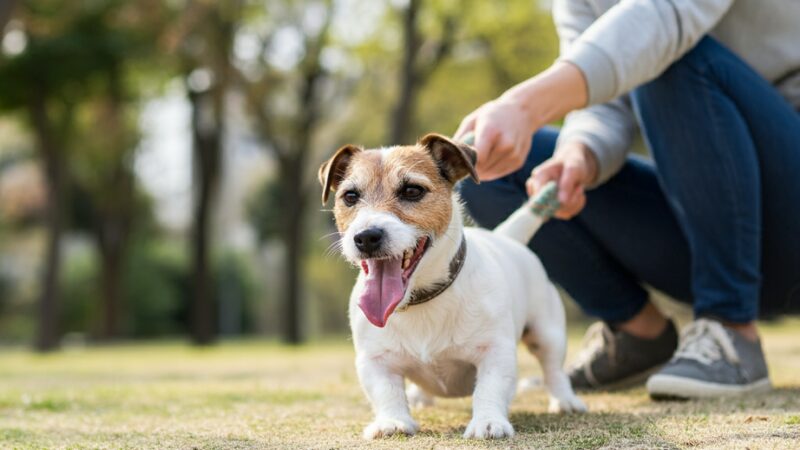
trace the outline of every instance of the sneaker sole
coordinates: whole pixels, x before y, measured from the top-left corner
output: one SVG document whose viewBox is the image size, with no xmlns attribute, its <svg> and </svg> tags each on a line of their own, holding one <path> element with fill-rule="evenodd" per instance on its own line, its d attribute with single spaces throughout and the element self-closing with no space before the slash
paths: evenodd
<svg viewBox="0 0 800 450">
<path fill-rule="evenodd" d="M 576 392 L 590 393 L 593 392 L 608 392 L 624 390 L 636 387 L 645 384 L 649 377 L 660 370 L 663 366 L 661 364 L 643 372 L 641 372 L 620 380 L 596 386 L 575 388 Z"/>
<path fill-rule="evenodd" d="M 651 398 L 655 400 L 687 400 L 697 398 L 708 398 L 736 396 L 751 393 L 765 392 L 771 390 L 771 383 L 768 377 L 745 385 L 734 385 L 715 383 L 671 375 L 661 375 L 655 374 L 647 381 L 646 386 Z"/>
</svg>

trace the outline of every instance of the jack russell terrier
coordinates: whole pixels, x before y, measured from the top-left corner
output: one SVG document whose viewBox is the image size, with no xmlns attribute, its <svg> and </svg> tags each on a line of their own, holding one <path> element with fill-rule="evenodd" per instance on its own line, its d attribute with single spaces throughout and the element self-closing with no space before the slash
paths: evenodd
<svg viewBox="0 0 800 450">
<path fill-rule="evenodd" d="M 586 411 L 584 403 L 576 396 L 562 367 L 566 348 L 565 317 L 562 302 L 538 258 L 523 243 L 531 238 L 536 226 L 513 239 L 499 231 L 462 227 L 462 206 L 453 186 L 467 174 L 477 181 L 474 165 L 477 155 L 471 147 L 436 134 L 428 134 L 416 145 L 367 150 L 351 145 L 339 149 L 319 170 L 323 204 L 333 190 L 335 194 L 334 216 L 340 233 L 341 251 L 346 259 L 361 269 L 350 299 L 349 314 L 356 353 L 356 367 L 360 382 L 373 407 L 375 418 L 362 433 L 368 440 L 400 433 L 413 435 L 418 429 L 408 407 L 431 405 L 434 396 L 447 397 L 473 396 L 473 416 L 463 436 L 470 438 L 500 438 L 513 436 L 514 430 L 508 419 L 509 405 L 515 393 L 517 376 L 516 347 L 520 339 L 540 362 L 550 399 L 549 412 Z M 411 382 L 405 390 L 405 378 Z"/>
</svg>

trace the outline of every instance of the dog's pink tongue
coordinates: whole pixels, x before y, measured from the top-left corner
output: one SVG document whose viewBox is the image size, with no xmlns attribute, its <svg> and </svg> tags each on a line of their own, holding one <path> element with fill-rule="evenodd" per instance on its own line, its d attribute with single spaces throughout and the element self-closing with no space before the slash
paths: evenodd
<svg viewBox="0 0 800 450">
<path fill-rule="evenodd" d="M 402 258 L 395 259 L 367 260 L 368 271 L 364 290 L 360 298 L 359 305 L 367 318 L 372 324 L 378 327 L 384 327 L 388 318 L 402 299 L 404 295 L 402 276 Z"/>
</svg>

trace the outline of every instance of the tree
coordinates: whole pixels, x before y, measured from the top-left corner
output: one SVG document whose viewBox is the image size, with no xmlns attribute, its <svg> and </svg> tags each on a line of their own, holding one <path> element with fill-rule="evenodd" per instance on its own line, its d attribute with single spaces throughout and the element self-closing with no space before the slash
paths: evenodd
<svg viewBox="0 0 800 450">
<path fill-rule="evenodd" d="M 437 17 L 437 22 L 441 22 L 441 35 L 438 39 L 426 38 L 421 29 L 420 20 L 420 8 L 423 3 L 419 0 L 409 0 L 406 6 L 401 10 L 403 43 L 402 54 L 402 63 L 399 72 L 399 83 L 400 89 L 397 102 L 391 118 L 389 142 L 397 144 L 409 142 L 414 138 L 410 135 L 411 129 L 411 123 L 419 92 L 433 73 L 450 53 L 455 40 L 458 16 L 453 13 L 445 13 L 441 19 Z M 459 14 L 464 12 L 459 8 Z"/>
<path fill-rule="evenodd" d="M 0 68 L 0 86 L 16 86 L 16 89 L 3 89 L 0 94 L 0 106 L 7 110 L 14 110 L 23 112 L 34 133 L 37 153 L 42 165 L 46 183 L 46 203 L 44 215 L 46 234 L 46 245 L 38 306 L 38 324 L 35 348 L 40 351 L 48 351 L 57 348 L 59 339 L 58 327 L 59 289 L 58 284 L 61 265 L 61 239 L 64 228 L 64 211 L 67 176 L 65 169 L 65 143 L 69 138 L 69 131 L 73 122 L 74 98 L 65 92 L 69 84 L 77 78 L 90 77 L 95 69 L 86 59 L 89 49 L 77 47 L 86 43 L 73 23 L 67 23 L 62 35 L 39 35 L 29 32 L 27 45 L 21 53 L 4 59 Z M 52 20 L 52 16 L 36 9 L 26 2 L 20 12 L 23 18 L 40 14 Z M 75 64 L 67 67 L 56 63 L 72 56 L 76 59 Z"/>
<path fill-rule="evenodd" d="M 302 327 L 301 263 L 304 251 L 307 208 L 311 190 L 308 182 L 313 151 L 311 145 L 323 114 L 324 85 L 332 81 L 331 74 L 322 62 L 322 54 L 329 44 L 329 31 L 333 16 L 333 1 L 286 1 L 272 3 L 268 18 L 256 15 L 260 29 L 267 28 L 259 37 L 263 52 L 251 61 L 242 62 L 235 72 L 237 85 L 242 92 L 253 120 L 253 125 L 259 137 L 278 163 L 276 192 L 280 193 L 283 209 L 280 215 L 279 233 L 285 248 L 285 289 L 283 295 L 283 340 L 289 343 L 301 343 L 304 339 Z M 278 67 L 267 57 L 278 31 L 288 29 L 303 37 L 297 54 L 302 56 L 290 68 Z M 292 106 L 282 108 L 277 106 L 282 101 L 288 101 Z"/>
<path fill-rule="evenodd" d="M 80 214 L 73 212 L 73 226 L 89 232 L 93 239 L 100 262 L 99 266 L 100 316 L 95 336 L 106 341 L 120 336 L 125 265 L 135 216 L 142 212 L 136 201 L 136 193 L 133 167 L 133 157 L 138 141 L 138 136 L 133 125 L 126 118 L 127 112 L 136 109 L 131 106 L 132 98 L 126 98 L 120 67 L 112 66 L 104 75 L 105 86 L 97 97 L 85 102 L 83 108 L 86 123 L 82 123 L 77 131 L 83 143 L 80 149 L 72 153 L 71 169 L 74 186 L 75 201 L 71 202 L 74 208 L 87 210 L 86 217 L 81 220 Z M 100 126 L 104 132 L 97 136 L 95 129 Z"/>
<path fill-rule="evenodd" d="M 27 35 L 27 44 L 21 52 L 6 59 L 0 66 L 0 81 L 5 86 L 15 86 L 0 93 L 0 107 L 24 112 L 34 133 L 38 157 L 42 163 L 47 195 L 44 217 L 47 241 L 39 304 L 39 323 L 36 347 L 40 350 L 51 350 L 57 346 L 59 338 L 60 277 L 62 236 L 69 223 L 70 192 L 84 192 L 93 215 L 87 227 L 95 238 L 101 261 L 102 316 L 99 337 L 111 337 L 117 335 L 122 267 L 130 229 L 133 193 L 132 153 L 136 146 L 136 136 L 125 117 L 133 101 L 127 94 L 124 84 L 126 58 L 136 57 L 143 40 L 126 18 L 127 28 L 116 20 L 121 10 L 142 5 L 118 1 L 72 6 L 60 1 L 44 2 L 29 1 L 21 3 L 18 13 Z M 103 133 L 97 133 L 98 124 L 102 125 Z"/>
<path fill-rule="evenodd" d="M 86 26 L 86 32 L 94 41 L 104 43 L 104 52 L 96 54 L 100 64 L 94 90 L 81 103 L 81 119 L 77 124 L 75 133 L 81 145 L 73 150 L 70 167 L 76 192 L 83 204 L 72 203 L 77 207 L 83 207 L 88 213 L 83 224 L 75 217 L 74 225 L 88 231 L 93 238 L 100 262 L 99 290 L 101 301 L 99 308 L 101 312 L 96 335 L 100 340 L 118 337 L 122 333 L 123 289 L 125 284 L 126 262 L 134 226 L 145 222 L 142 218 L 146 216 L 141 195 L 136 189 L 133 162 L 139 141 L 138 124 L 139 103 L 144 95 L 142 83 L 149 78 L 163 78 L 164 70 L 159 66 L 158 41 L 152 36 L 159 36 L 164 26 L 166 12 L 162 8 L 147 1 L 125 2 L 118 1 L 106 3 L 87 12 L 92 18 L 91 26 Z M 103 133 L 95 132 L 99 127 Z"/>
<path fill-rule="evenodd" d="M 180 35 L 176 43 L 180 69 L 186 83 L 187 94 L 192 108 L 191 120 L 195 195 L 192 219 L 191 246 L 192 275 L 191 334 L 193 342 L 199 345 L 211 344 L 216 336 L 215 284 L 212 278 L 212 247 L 211 218 L 220 183 L 220 173 L 225 129 L 226 97 L 230 89 L 231 51 L 242 8 L 241 1 L 214 2 L 205 0 L 191 0 L 188 4 L 182 19 Z"/>
</svg>

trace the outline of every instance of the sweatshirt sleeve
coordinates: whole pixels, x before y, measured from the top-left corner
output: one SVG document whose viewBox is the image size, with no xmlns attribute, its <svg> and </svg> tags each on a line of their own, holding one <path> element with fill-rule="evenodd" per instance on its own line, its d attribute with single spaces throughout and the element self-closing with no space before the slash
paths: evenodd
<svg viewBox="0 0 800 450">
<path fill-rule="evenodd" d="M 733 0 L 622 0 L 597 17 L 593 15 L 588 0 L 555 0 L 553 8 L 557 24 L 580 31 L 565 48 L 563 41 L 560 59 L 576 65 L 586 77 L 590 105 L 605 102 L 628 92 L 638 86 L 655 78 L 690 49 L 717 24 L 731 6 Z"/>
<path fill-rule="evenodd" d="M 586 145 L 595 156 L 598 163 L 598 175 L 592 187 L 600 185 L 617 173 L 624 163 L 636 130 L 636 124 L 627 95 L 570 113 L 566 118 L 558 139 L 557 148 L 561 148 L 563 143 L 575 140 Z M 598 14 L 592 9 L 587 0 L 557 0 L 554 4 L 554 18 L 560 41 L 560 51 L 562 55 L 568 53 L 572 45 L 597 18 Z M 598 59 L 598 67 L 590 70 L 605 70 L 613 73 L 611 66 L 602 66 L 608 60 Z"/>
<path fill-rule="evenodd" d="M 586 145 L 595 156 L 598 164 L 598 175 L 591 188 L 601 185 L 618 172 L 624 164 L 637 128 L 627 94 L 604 104 L 596 105 L 570 113 L 567 117 L 558 138 L 557 149 L 564 143 L 572 141 L 577 141 Z"/>
</svg>

